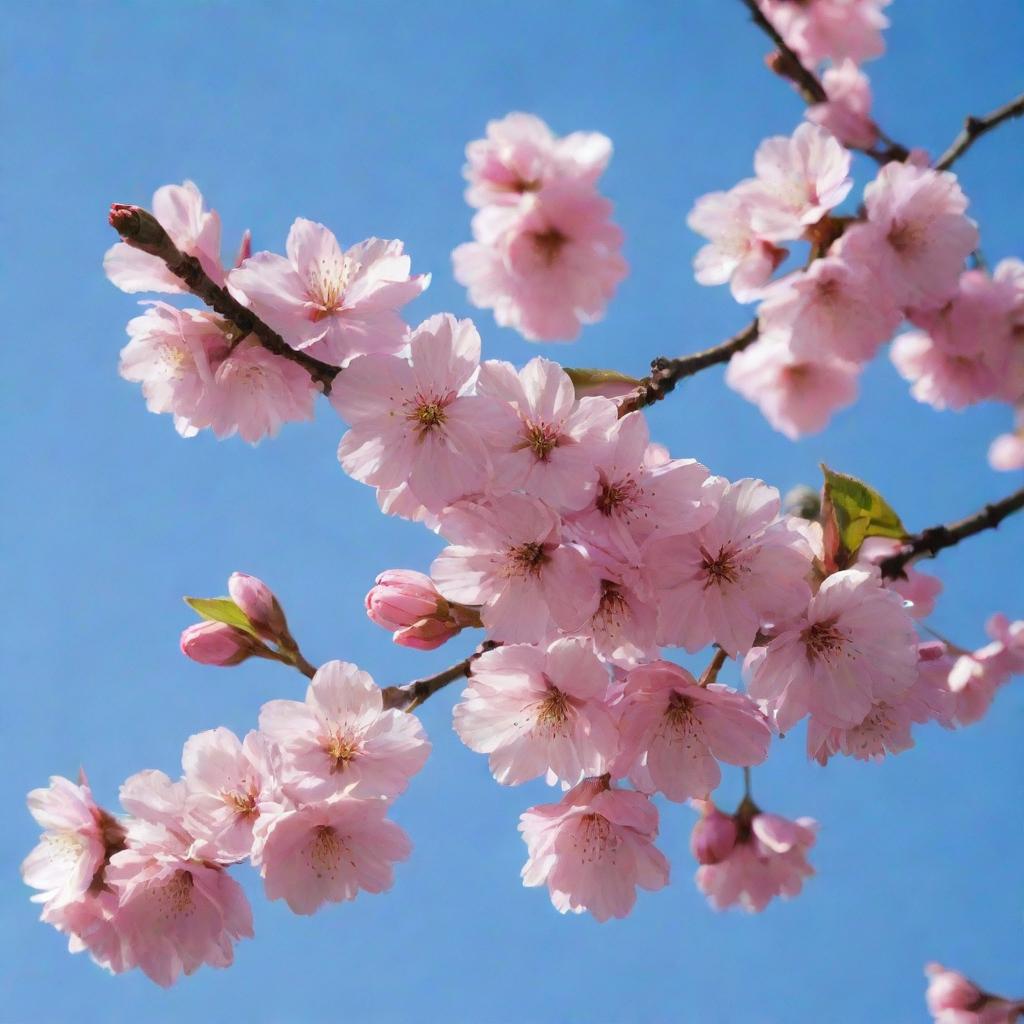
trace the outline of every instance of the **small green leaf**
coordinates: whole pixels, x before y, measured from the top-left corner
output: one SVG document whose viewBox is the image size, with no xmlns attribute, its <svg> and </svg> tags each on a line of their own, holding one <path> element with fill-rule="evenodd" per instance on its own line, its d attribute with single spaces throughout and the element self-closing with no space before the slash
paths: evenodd
<svg viewBox="0 0 1024 1024">
<path fill-rule="evenodd" d="M 258 635 L 252 623 L 242 610 L 229 597 L 217 598 L 199 598 L 186 596 L 184 600 L 202 619 L 224 623 L 242 630 L 253 636 Z"/>
<path fill-rule="evenodd" d="M 578 395 L 582 395 L 599 390 L 614 389 L 615 393 L 624 393 L 641 385 L 641 380 L 614 370 L 587 368 L 565 367 L 564 370 L 571 380 Z"/>
<path fill-rule="evenodd" d="M 851 565 L 865 539 L 872 536 L 902 539 L 909 536 L 898 515 L 880 494 L 868 485 L 852 476 L 835 472 L 822 465 L 825 482 L 825 508 L 831 510 L 843 557 L 836 560 L 844 565 Z"/>
</svg>

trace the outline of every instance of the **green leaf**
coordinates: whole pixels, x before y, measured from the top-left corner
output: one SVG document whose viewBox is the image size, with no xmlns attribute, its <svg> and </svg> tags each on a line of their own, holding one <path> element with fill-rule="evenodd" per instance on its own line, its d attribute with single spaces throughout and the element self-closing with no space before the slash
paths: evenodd
<svg viewBox="0 0 1024 1024">
<path fill-rule="evenodd" d="M 565 367 L 564 370 L 571 380 L 578 395 L 581 395 L 611 386 L 621 386 L 622 393 L 639 386 L 642 380 L 614 370 L 587 368 Z"/>
<path fill-rule="evenodd" d="M 252 623 L 242 610 L 229 597 L 217 598 L 199 598 L 186 596 L 184 600 L 202 619 L 223 623 L 237 628 L 255 637 L 258 635 Z"/>
<path fill-rule="evenodd" d="M 854 560 L 864 540 L 869 537 L 906 538 L 908 534 L 898 515 L 880 494 L 862 481 L 851 476 L 833 471 L 823 464 L 822 469 L 825 479 L 825 508 L 831 510 L 838 540 L 845 558 L 836 560 L 848 565 Z"/>
</svg>

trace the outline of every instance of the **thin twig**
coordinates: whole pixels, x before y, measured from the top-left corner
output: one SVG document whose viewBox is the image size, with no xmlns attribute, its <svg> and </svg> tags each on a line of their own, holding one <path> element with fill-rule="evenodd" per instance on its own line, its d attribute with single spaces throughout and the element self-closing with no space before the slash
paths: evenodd
<svg viewBox="0 0 1024 1024">
<path fill-rule="evenodd" d="M 124 242 L 163 261 L 170 271 L 182 281 L 190 292 L 238 329 L 241 335 L 252 334 L 264 348 L 276 355 L 291 360 L 302 367 L 329 393 L 331 382 L 340 371 L 339 367 L 321 361 L 290 347 L 284 339 L 251 310 L 241 304 L 225 289 L 212 280 L 195 257 L 182 253 L 156 218 L 143 208 L 121 204 L 112 204 L 109 220 Z"/>
<path fill-rule="evenodd" d="M 469 676 L 471 667 L 474 661 L 487 651 L 499 645 L 495 642 L 485 641 L 467 658 L 434 675 L 415 680 L 405 684 L 386 687 L 383 691 L 384 707 L 388 709 L 413 710 L 434 694 L 452 682 Z"/>
<path fill-rule="evenodd" d="M 659 357 L 653 361 L 650 375 L 642 380 L 636 391 L 621 403 L 619 409 L 620 416 L 655 403 L 673 391 L 679 381 L 713 365 L 728 362 L 733 355 L 749 346 L 758 336 L 758 323 L 756 319 L 740 332 L 716 346 L 690 355 L 673 359 Z"/>
<path fill-rule="evenodd" d="M 777 48 L 781 58 L 773 69 L 793 81 L 801 95 L 808 104 L 824 103 L 828 101 L 828 97 L 823 86 L 815 74 L 807 68 L 763 13 L 755 0 L 740 0 L 748 9 L 755 24 L 770 37 Z"/>
<path fill-rule="evenodd" d="M 897 552 L 881 561 L 879 567 L 883 577 L 896 578 L 903 576 L 906 566 L 911 562 L 920 558 L 933 557 L 940 551 L 986 530 L 996 528 L 1006 517 L 1024 508 L 1024 487 L 1000 501 L 989 504 L 974 514 L 954 523 L 930 527 L 906 539 Z"/>
<path fill-rule="evenodd" d="M 1012 100 L 988 114 L 981 117 L 969 116 L 965 119 L 964 127 L 946 152 L 933 164 L 937 170 L 946 170 L 970 148 L 976 140 L 1005 121 L 1014 118 L 1024 116 L 1024 92 Z"/>
</svg>

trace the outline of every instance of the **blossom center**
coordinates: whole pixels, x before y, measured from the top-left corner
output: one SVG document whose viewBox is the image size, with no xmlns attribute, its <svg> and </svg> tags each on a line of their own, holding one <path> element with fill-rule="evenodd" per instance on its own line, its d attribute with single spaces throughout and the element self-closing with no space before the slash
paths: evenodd
<svg viewBox="0 0 1024 1024">
<path fill-rule="evenodd" d="M 331 774 L 342 772 L 355 757 L 358 752 L 358 745 L 350 737 L 337 734 L 332 734 L 324 745 L 324 749 L 331 762 Z"/>
<path fill-rule="evenodd" d="M 539 726 L 546 726 L 554 731 L 565 724 L 569 716 L 569 698 L 555 686 L 549 686 L 548 694 L 538 705 L 536 713 L 536 721 Z"/>
<path fill-rule="evenodd" d="M 597 494 L 596 503 L 597 510 L 604 516 L 611 516 L 625 504 L 634 500 L 638 489 L 637 484 L 630 476 L 616 482 L 602 481 Z"/>
<path fill-rule="evenodd" d="M 617 851 L 621 841 L 610 822 L 602 815 L 592 812 L 582 816 L 573 839 L 574 846 L 581 861 L 587 863 L 615 863 Z"/>
<path fill-rule="evenodd" d="M 535 576 L 539 575 L 543 566 L 550 558 L 541 542 L 529 542 L 510 549 L 508 553 L 509 568 L 514 573 Z"/>
<path fill-rule="evenodd" d="M 256 794 L 251 792 L 227 792 L 222 795 L 225 803 L 234 810 L 237 815 L 246 818 L 255 816 L 257 812 L 256 801 Z"/>
<path fill-rule="evenodd" d="M 887 239 L 891 247 L 901 256 L 911 257 L 921 249 L 923 240 L 923 233 L 917 224 L 896 221 L 892 226 L 887 235 Z"/>
<path fill-rule="evenodd" d="M 188 914 L 192 911 L 194 882 L 191 872 L 184 870 L 178 870 L 159 891 L 158 901 L 161 906 L 160 916 L 164 918 Z"/>
<path fill-rule="evenodd" d="M 829 660 L 843 652 L 847 641 L 845 635 L 836 628 L 835 620 L 827 620 L 822 622 L 812 623 L 801 632 L 801 639 L 805 646 L 809 660 L 822 659 Z"/>
<path fill-rule="evenodd" d="M 559 445 L 560 437 L 559 431 L 553 426 L 543 423 L 528 423 L 525 432 L 525 446 L 532 450 L 536 458 L 540 461 L 549 461 L 550 453 Z"/>
<path fill-rule="evenodd" d="M 336 871 L 345 847 L 335 828 L 328 825 L 318 825 L 314 831 L 312 842 L 309 849 L 309 863 L 318 878 L 322 878 L 326 876 L 332 877 Z"/>
<path fill-rule="evenodd" d="M 691 721 L 694 702 L 689 698 L 677 692 L 673 692 L 670 697 L 664 715 L 666 725 L 676 731 L 683 731 L 687 729 Z"/>
<path fill-rule="evenodd" d="M 534 232 L 531 237 L 534 247 L 545 263 L 549 266 L 556 260 L 565 244 L 569 241 L 568 237 L 556 228 L 552 227 L 543 232 Z"/>
<path fill-rule="evenodd" d="M 601 580 L 601 589 L 600 602 L 595 618 L 603 622 L 606 628 L 616 628 L 629 616 L 629 605 L 619 584 L 611 580 Z"/>
<path fill-rule="evenodd" d="M 334 313 L 343 306 L 345 293 L 359 267 L 357 262 L 343 255 L 339 260 L 335 258 L 322 258 L 308 271 L 308 285 L 310 298 L 318 308 L 312 312 L 312 322 L 318 322 Z"/>
<path fill-rule="evenodd" d="M 713 585 L 722 586 L 736 583 L 739 577 L 740 569 L 735 560 L 735 553 L 729 549 L 723 546 L 716 555 L 712 555 L 703 545 L 700 550 L 703 559 L 701 567 L 705 577 L 704 590 Z"/>
</svg>

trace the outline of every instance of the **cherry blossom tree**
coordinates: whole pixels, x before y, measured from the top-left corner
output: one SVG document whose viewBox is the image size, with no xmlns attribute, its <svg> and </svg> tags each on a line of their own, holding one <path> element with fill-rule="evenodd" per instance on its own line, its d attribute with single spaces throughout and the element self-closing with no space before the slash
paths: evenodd
<svg viewBox="0 0 1024 1024">
<path fill-rule="evenodd" d="M 44 834 L 21 868 L 46 921 L 114 974 L 137 968 L 165 987 L 204 965 L 229 967 L 236 941 L 253 936 L 252 912 L 231 868 L 249 861 L 271 898 L 302 914 L 388 888 L 413 843 L 388 814 L 432 751 L 415 709 L 455 683 L 465 687 L 453 707 L 453 731 L 505 787 L 544 778 L 557 792 L 521 814 L 524 887 L 546 887 L 555 910 L 607 919 L 627 916 L 638 897 L 670 883 L 669 855 L 657 845 L 660 814 L 695 813 L 691 844 L 696 884 L 714 910 L 764 911 L 774 899 L 796 897 L 811 878 L 818 823 L 753 795 L 751 770 L 771 756 L 774 741 L 806 719 L 808 760 L 883 759 L 912 749 L 917 727 L 964 728 L 988 713 L 1003 686 L 1024 670 L 1024 621 L 991 609 L 987 644 L 973 648 L 933 635 L 926 623 L 943 587 L 917 565 L 1024 510 L 1024 488 L 961 518 L 911 530 L 872 485 L 824 466 L 821 490 L 783 497 L 768 480 L 727 480 L 685 453 L 670 453 L 651 438 L 644 411 L 701 371 L 726 363 L 726 381 L 790 439 L 821 429 L 838 408 L 855 403 L 860 371 L 885 348 L 916 399 L 941 411 L 993 400 L 1008 405 L 1016 427 L 993 441 L 989 462 L 998 471 L 1024 468 L 1024 262 L 1008 257 L 989 273 L 955 164 L 983 136 L 1024 111 L 1024 95 L 966 124 L 940 156 L 893 140 L 875 120 L 865 63 L 883 54 L 888 0 L 740 0 L 774 47 L 766 63 L 806 101 L 806 120 L 789 135 L 764 139 L 752 155 L 752 177 L 694 200 L 686 222 L 700 238 L 693 269 L 701 285 L 724 285 L 756 314 L 728 340 L 688 355 L 655 357 L 646 376 L 530 358 L 521 367 L 485 357 L 489 318 L 533 341 L 572 341 L 603 314 L 628 270 L 611 202 L 599 190 L 613 144 L 595 130 L 560 135 L 533 114 L 510 112 L 467 145 L 464 172 L 472 238 L 452 252 L 452 272 L 482 314 L 479 324 L 440 311 L 414 327 L 402 311 L 431 281 L 398 239 L 340 242 L 330 227 L 297 217 L 280 252 L 252 252 L 248 233 L 232 266 L 221 263 L 221 221 L 192 182 L 158 187 L 151 208 L 114 203 L 109 220 L 120 238 L 103 259 L 108 279 L 125 292 L 201 300 L 203 309 L 152 298 L 129 324 L 119 370 L 186 439 L 203 430 L 256 443 L 311 415 L 321 396 L 339 416 L 339 468 L 375 490 L 382 514 L 418 522 L 439 538 L 431 566 L 383 568 L 366 597 L 366 615 L 406 647 L 432 651 L 468 630 L 477 650 L 438 674 L 383 687 L 353 663 L 307 661 L 277 597 L 261 579 L 235 572 L 223 597 L 186 599 L 200 619 L 181 634 L 181 652 L 198 663 L 229 668 L 262 657 L 308 677 L 308 692 L 264 703 L 245 738 L 217 725 L 184 741 L 181 778 L 143 769 L 120 787 L 121 814 L 98 805 L 86 780 L 55 776 L 27 801 Z M 928 964 L 927 1008 L 943 1024 L 1018 1020 L 1024 1002 L 990 994 L 954 971 Z M 723 771 L 742 769 L 746 793 L 735 809 L 714 802 Z M 858 185 L 851 174 L 855 151 L 878 165 L 873 179 Z M 707 657 L 699 677 L 672 660 L 675 649 Z M 717 681 L 728 660 L 739 666 L 743 690 Z"/>
</svg>

